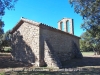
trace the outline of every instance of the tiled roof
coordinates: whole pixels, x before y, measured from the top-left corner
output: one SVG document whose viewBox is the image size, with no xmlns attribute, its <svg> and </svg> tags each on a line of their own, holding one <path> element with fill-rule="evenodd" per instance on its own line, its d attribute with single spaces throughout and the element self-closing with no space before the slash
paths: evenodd
<svg viewBox="0 0 100 75">
<path fill-rule="evenodd" d="M 39 27 L 39 26 L 43 28 L 47 27 L 46 28 L 48 29 L 62 33 L 67 34 L 71 36 L 73 36 L 79 38 L 80 38 L 80 37 L 73 35 L 67 32 L 65 32 L 55 28 L 42 23 L 31 20 L 25 18 L 21 18 L 20 20 L 11 31 L 11 34 L 15 32 L 22 24 L 22 23 L 26 22 L 34 25 Z"/>
</svg>

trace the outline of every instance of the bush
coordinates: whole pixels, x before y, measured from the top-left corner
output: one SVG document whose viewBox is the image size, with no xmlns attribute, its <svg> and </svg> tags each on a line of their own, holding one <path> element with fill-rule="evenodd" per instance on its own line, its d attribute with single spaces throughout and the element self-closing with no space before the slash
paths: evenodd
<svg viewBox="0 0 100 75">
<path fill-rule="evenodd" d="M 8 53 L 11 52 L 12 48 L 11 50 L 11 47 L 4 47 L 4 49 L 0 51 L 0 52 L 4 52 Z"/>
</svg>

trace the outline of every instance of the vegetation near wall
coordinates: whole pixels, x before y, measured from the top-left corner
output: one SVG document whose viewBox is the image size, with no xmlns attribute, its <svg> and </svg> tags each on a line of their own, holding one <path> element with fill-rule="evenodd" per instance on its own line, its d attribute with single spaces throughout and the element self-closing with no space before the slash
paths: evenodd
<svg viewBox="0 0 100 75">
<path fill-rule="evenodd" d="M 7 32 L 3 34 L 2 33 L 2 38 L 0 40 L 0 52 L 10 52 L 11 50 L 10 44 L 10 40 L 11 36 L 9 32 L 11 31 L 9 31 Z"/>
<path fill-rule="evenodd" d="M 7 32 L 8 33 L 4 33 L 4 29 L 3 28 L 5 25 L 3 20 L 2 19 L 2 18 L 5 14 L 5 9 L 11 10 L 15 8 L 14 7 L 15 3 L 19 0 L 0 0 L 0 52 L 7 51 L 7 49 L 10 50 L 9 48 L 5 48 L 5 46 L 8 46 L 8 41 L 9 43 L 8 36 L 9 33 Z"/>
<path fill-rule="evenodd" d="M 81 50 L 86 51 L 94 50 L 93 51 L 98 53 L 96 54 L 100 54 L 100 0 L 69 0 L 70 4 L 73 6 L 76 13 L 81 15 L 83 18 L 83 24 L 81 24 L 81 27 L 85 30 L 87 31 L 84 33 L 83 32 L 82 38 L 80 42 L 81 46 Z"/>
</svg>

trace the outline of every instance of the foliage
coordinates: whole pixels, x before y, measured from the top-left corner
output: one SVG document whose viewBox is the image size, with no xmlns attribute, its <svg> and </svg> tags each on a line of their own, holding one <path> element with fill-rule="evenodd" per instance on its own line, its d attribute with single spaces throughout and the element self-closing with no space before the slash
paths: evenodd
<svg viewBox="0 0 100 75">
<path fill-rule="evenodd" d="M 91 29 L 95 30 L 94 26 L 97 25 L 95 26 L 100 25 L 100 0 L 69 0 L 71 5 L 75 7 L 74 8 L 75 12 L 79 14 L 83 17 L 84 21 L 83 25 L 82 23 L 82 28 L 86 29 L 87 30 Z"/>
<path fill-rule="evenodd" d="M 7 44 L 7 38 L 6 35 L 4 34 L 4 31 L 3 28 L 5 24 L 4 24 L 4 21 L 2 21 L 2 17 L 5 15 L 5 9 L 11 10 L 14 9 L 14 6 L 16 2 L 17 2 L 18 0 L 0 0 L 0 51 L 3 48 L 3 45 Z M 6 38 L 5 37 L 6 37 Z M 5 40 L 6 39 L 6 40 Z"/>
<path fill-rule="evenodd" d="M 81 35 L 80 46 L 81 51 L 91 51 L 98 52 L 99 55 L 100 52 L 100 41 L 98 41 L 99 37 L 93 37 L 92 34 L 87 31 Z"/>
<path fill-rule="evenodd" d="M 90 44 L 90 46 L 92 42 L 92 44 L 92 45 L 94 48 L 98 50 L 99 50 L 99 48 L 100 42 L 99 44 L 100 40 L 100 0 L 69 0 L 70 4 L 74 7 L 75 12 L 79 14 L 83 17 L 83 21 L 84 21 L 82 25 L 80 26 L 84 29 L 88 31 L 86 32 L 89 32 L 91 36 L 90 37 L 92 38 L 89 39 L 91 43 L 88 44 Z M 82 43 L 84 43 L 83 40 Z"/>
<path fill-rule="evenodd" d="M 93 51 L 93 48 L 91 40 L 92 39 L 90 33 L 89 32 L 85 32 L 81 35 L 80 46 L 81 51 Z"/>
<path fill-rule="evenodd" d="M 6 15 L 5 14 L 5 9 L 11 10 L 12 9 L 13 9 L 15 4 L 17 0 L 0 0 L 0 35 L 4 34 L 3 33 L 4 22 L 2 20 L 2 16 Z"/>
<path fill-rule="evenodd" d="M 74 7 L 75 12 L 79 14 L 83 17 L 84 22 L 81 26 L 82 28 L 88 30 L 95 38 L 97 34 L 99 36 L 100 36 L 100 32 L 99 34 L 100 28 L 100 0 L 69 0 L 70 4 Z M 91 30 L 93 31 L 95 32 L 91 32 Z"/>
<path fill-rule="evenodd" d="M 3 73 L 4 72 L 0 73 L 0 75 L 6 75 Z"/>
<path fill-rule="evenodd" d="M 6 46 L 10 46 L 10 42 L 11 36 L 10 31 L 8 31 L 4 34 L 2 34 L 2 38 L 0 39 L 1 41 L 0 47 L 0 51 L 4 51 L 4 47 Z"/>
</svg>

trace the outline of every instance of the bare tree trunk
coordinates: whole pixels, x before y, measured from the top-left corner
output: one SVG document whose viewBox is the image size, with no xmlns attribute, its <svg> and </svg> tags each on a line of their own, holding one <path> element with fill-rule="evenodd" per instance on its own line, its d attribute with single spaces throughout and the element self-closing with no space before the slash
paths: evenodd
<svg viewBox="0 0 100 75">
<path fill-rule="evenodd" d="M 97 52 L 96 49 L 93 48 L 94 55 L 96 55 Z"/>
<path fill-rule="evenodd" d="M 98 48 L 97 55 L 100 55 L 100 50 Z"/>
</svg>

